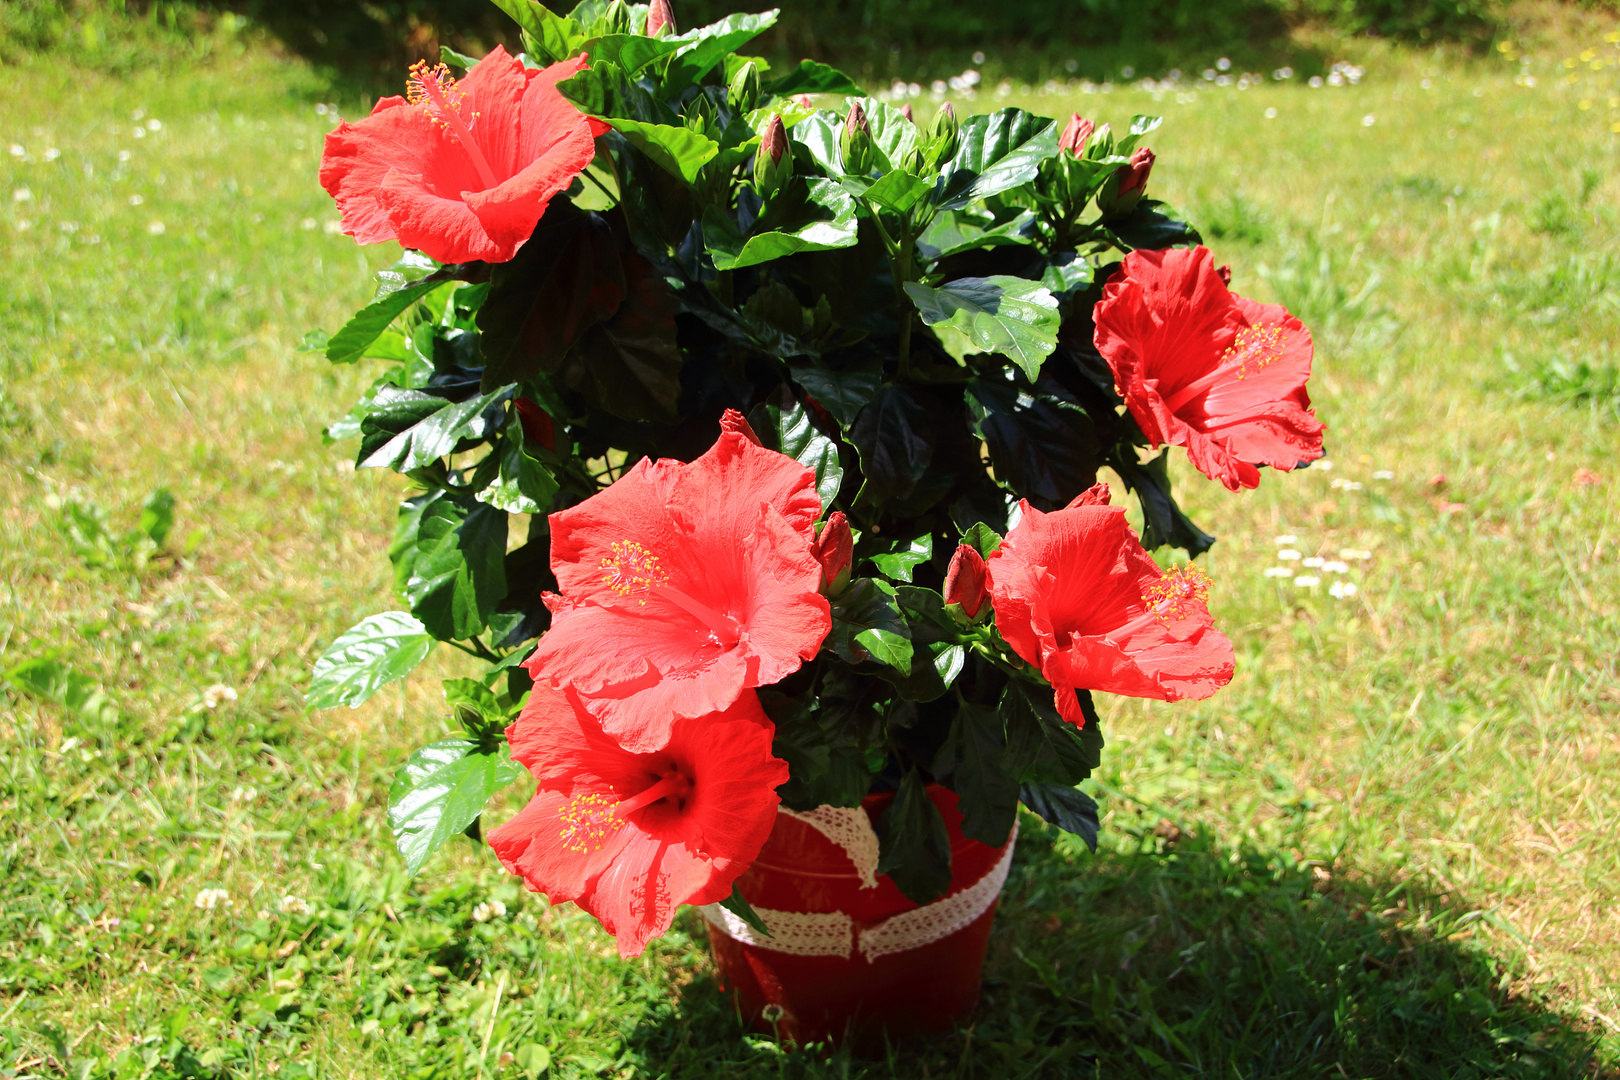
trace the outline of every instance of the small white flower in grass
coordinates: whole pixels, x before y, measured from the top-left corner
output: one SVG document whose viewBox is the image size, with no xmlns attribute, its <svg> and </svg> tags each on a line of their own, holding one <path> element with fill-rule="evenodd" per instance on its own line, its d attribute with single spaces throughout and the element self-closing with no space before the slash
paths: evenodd
<svg viewBox="0 0 1620 1080">
<path fill-rule="evenodd" d="M 1346 548 L 1348 549 L 1341 549 L 1339 553 L 1341 559 L 1346 560 L 1367 561 L 1373 556 L 1370 550 L 1362 549 Z"/>
<path fill-rule="evenodd" d="M 155 118 L 153 118 L 146 121 L 146 128 L 151 131 L 155 132 L 161 130 L 163 126 L 162 122 Z"/>
<path fill-rule="evenodd" d="M 143 106 L 132 111 L 131 116 L 132 120 L 137 121 L 137 122 L 143 119 L 147 113 Z"/>
<path fill-rule="evenodd" d="M 25 147 L 19 144 L 13 143 L 9 145 L 9 153 L 14 157 L 23 157 L 26 153 Z"/>
<path fill-rule="evenodd" d="M 319 225 L 314 217 L 306 217 L 300 221 L 300 227 L 305 230 L 313 230 Z"/>
<path fill-rule="evenodd" d="M 144 139 L 147 133 L 145 127 L 137 126 L 130 131 L 133 138 L 140 139 Z"/>
<path fill-rule="evenodd" d="M 1362 490 L 1363 484 L 1359 482 L 1350 480 L 1340 477 L 1336 477 L 1330 483 L 1331 488 L 1349 491 L 1357 491 Z"/>
<path fill-rule="evenodd" d="M 1344 574 L 1350 570 L 1348 563 L 1341 561 L 1328 561 L 1322 564 L 1322 568 L 1325 572 L 1339 574 Z"/>
<path fill-rule="evenodd" d="M 1267 119 L 1275 119 L 1278 114 L 1278 110 L 1274 107 L 1268 107 L 1264 112 L 1264 117 Z"/>
<path fill-rule="evenodd" d="M 1329 594 L 1336 599 L 1345 599 L 1355 596 L 1359 590 L 1353 582 L 1343 581 L 1335 581 L 1329 586 Z"/>
<path fill-rule="evenodd" d="M 127 150 L 120 150 L 117 155 L 117 160 L 121 163 L 125 163 L 131 160 L 132 156 L 131 152 Z"/>
<path fill-rule="evenodd" d="M 1293 576 L 1294 571 L 1287 567 L 1279 567 L 1267 567 L 1263 572 L 1265 577 L 1270 578 L 1287 578 Z"/>
<path fill-rule="evenodd" d="M 198 892 L 194 900 L 194 908 L 205 911 L 212 911 L 221 906 L 228 907 L 232 906 L 232 901 L 226 889 L 217 888 L 205 888 Z"/>
<path fill-rule="evenodd" d="M 153 220 L 148 224 L 147 229 L 148 234 L 155 236 L 163 234 L 167 228 L 161 220 Z"/>
<path fill-rule="evenodd" d="M 61 152 L 60 148 L 50 147 L 44 151 L 44 160 L 48 162 L 55 161 L 61 157 Z"/>
<path fill-rule="evenodd" d="M 1332 461 L 1326 458 L 1322 458 L 1312 463 L 1310 468 L 1323 471 L 1332 471 L 1334 467 Z"/>
<path fill-rule="evenodd" d="M 258 792 L 253 786 L 236 786 L 229 795 L 232 802 L 250 802 L 257 798 Z"/>
<path fill-rule="evenodd" d="M 1220 71 L 1227 71 L 1232 67 L 1232 63 L 1228 57 L 1221 57 L 1216 62 L 1216 68 Z"/>
<path fill-rule="evenodd" d="M 506 906 L 499 899 L 486 902 L 482 902 L 475 906 L 472 912 L 472 917 L 475 922 L 484 923 L 496 918 L 504 917 L 507 912 Z"/>
<path fill-rule="evenodd" d="M 1308 81 L 1308 85 L 1312 88 L 1319 88 L 1323 86 L 1323 80 L 1321 76 L 1312 76 Z"/>
<path fill-rule="evenodd" d="M 1315 556 L 1307 557 L 1302 560 L 1302 566 L 1309 568 L 1320 568 L 1324 566 L 1325 559 Z"/>
<path fill-rule="evenodd" d="M 12 190 L 12 198 L 14 203 L 20 203 L 32 201 L 34 195 L 28 187 L 19 187 Z"/>
<path fill-rule="evenodd" d="M 1299 539 L 1296 535 L 1288 534 L 1274 537 L 1274 543 L 1280 546 L 1292 546 L 1299 544 Z"/>
<path fill-rule="evenodd" d="M 33 222 L 28 219 L 18 219 L 15 224 L 17 231 L 26 231 L 32 228 Z"/>
<path fill-rule="evenodd" d="M 1313 588 L 1320 584 L 1320 578 L 1313 575 L 1301 575 L 1293 579 L 1295 584 L 1301 587 L 1309 588 Z"/>
<path fill-rule="evenodd" d="M 144 204 L 144 197 L 139 194 L 133 194 L 128 197 L 128 204 L 131 206 L 138 206 Z"/>
<path fill-rule="evenodd" d="M 1302 559 L 1302 553 L 1294 549 L 1282 549 L 1277 552 L 1277 558 L 1282 561 L 1298 561 Z"/>
<path fill-rule="evenodd" d="M 221 684 L 214 684 L 205 689 L 202 698 L 205 707 L 212 710 L 227 702 L 235 702 L 238 698 L 237 692 L 231 687 Z"/>
<path fill-rule="evenodd" d="M 279 909 L 283 914 L 299 916 L 306 916 L 310 914 L 312 908 L 306 899 L 286 894 L 279 902 Z"/>
<path fill-rule="evenodd" d="M 1374 479 L 1379 480 L 1394 480 L 1394 475 L 1393 471 L 1387 470 L 1377 470 L 1372 474 Z"/>
<path fill-rule="evenodd" d="M 1363 127 L 1372 127 L 1376 122 L 1376 116 L 1373 114 L 1368 114 L 1363 117 L 1361 122 Z"/>
<path fill-rule="evenodd" d="M 325 222 L 322 227 L 324 234 L 335 236 L 342 234 L 343 227 L 341 219 L 332 219 Z"/>
</svg>

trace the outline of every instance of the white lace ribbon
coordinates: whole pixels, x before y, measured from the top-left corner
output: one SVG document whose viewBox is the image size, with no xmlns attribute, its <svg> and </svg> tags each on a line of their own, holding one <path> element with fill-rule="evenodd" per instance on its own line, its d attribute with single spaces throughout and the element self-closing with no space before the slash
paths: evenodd
<svg viewBox="0 0 1620 1080">
<path fill-rule="evenodd" d="M 779 813 L 809 825 L 846 852 L 862 881 L 861 888 L 868 889 L 877 887 L 876 868 L 879 857 L 879 841 L 868 814 L 859 806 L 846 808 L 823 805 L 807 812 L 796 812 L 781 806 Z"/>
<path fill-rule="evenodd" d="M 847 959 L 857 950 L 868 963 L 886 955 L 922 947 L 955 934 L 979 918 L 994 903 L 1008 875 L 1017 835 L 1016 822 L 1003 853 L 985 876 L 964 890 L 915 909 L 901 912 L 865 930 L 858 930 L 850 916 L 841 912 L 791 912 L 753 906 L 772 936 L 761 935 L 740 918 L 717 903 L 699 908 L 712 926 L 745 945 L 800 956 L 832 956 Z"/>
</svg>

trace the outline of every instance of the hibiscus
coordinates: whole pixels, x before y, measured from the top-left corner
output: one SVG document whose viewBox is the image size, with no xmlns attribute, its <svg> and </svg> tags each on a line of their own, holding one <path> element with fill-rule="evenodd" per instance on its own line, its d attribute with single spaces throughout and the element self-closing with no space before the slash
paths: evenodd
<svg viewBox="0 0 1620 1080">
<path fill-rule="evenodd" d="M 1085 689 L 1170 701 L 1207 698 L 1233 678 L 1234 656 L 1230 641 L 1214 627 L 1207 605 L 1208 577 L 1191 564 L 1162 571 L 1142 548 L 1121 507 L 1106 505 L 1106 491 L 1094 488 L 1061 510 L 1044 514 L 1025 501 L 1020 504 L 1022 517 L 989 560 L 996 627 L 1019 656 L 1036 667 L 1053 686 L 1056 705 L 1062 717 L 1081 727 L 1085 722 L 1075 691 Z"/>
<path fill-rule="evenodd" d="M 552 197 L 568 188 L 594 157 L 594 137 L 607 127 L 584 116 L 556 90 L 556 84 L 586 68 L 584 55 L 532 71 L 498 46 L 459 80 L 452 79 L 446 66 L 420 62 L 412 68 L 407 97 L 380 98 L 370 116 L 354 124 L 344 123 L 326 137 L 319 180 L 341 209 L 343 231 L 365 244 L 394 240 L 442 262 L 508 261 L 530 236 Z"/>
<path fill-rule="evenodd" d="M 749 688 L 776 683 L 814 657 L 831 626 L 829 602 L 818 593 L 823 569 L 814 552 L 814 522 L 821 508 L 812 471 L 786 455 L 763 448 L 741 431 L 740 416 L 730 417 L 714 447 L 691 463 L 644 459 L 603 492 L 551 517 L 551 564 L 563 594 L 546 597 L 554 620 L 526 665 L 535 679 L 573 688 L 608 732 L 630 749 L 645 752 L 663 747 L 675 721 L 726 710 Z"/>
<path fill-rule="evenodd" d="M 652 754 L 623 749 L 583 707 L 576 693 L 536 683 L 520 716 L 506 731 L 513 757 L 528 767 L 539 782 L 535 796 L 521 812 L 489 834 L 489 843 L 504 866 L 554 903 L 573 901 L 596 917 L 617 940 L 622 957 L 638 956 L 649 940 L 668 931 L 678 905 L 713 903 L 730 897 L 735 879 L 752 863 L 775 824 L 779 799 L 774 788 L 788 780 L 788 765 L 770 754 L 774 730 L 752 692 L 743 694 L 722 713 L 674 722 L 667 746 Z"/>
<path fill-rule="evenodd" d="M 1263 304 L 1231 294 L 1205 247 L 1159 251 L 1139 250 L 1127 255 L 1094 309 L 1095 343 L 1113 371 L 1116 388 L 1152 445 L 1183 445 L 1195 467 L 1233 490 L 1258 486 L 1260 463 L 1287 471 L 1322 456 L 1322 424 L 1313 416 L 1305 387 L 1314 353 L 1310 331 L 1280 305 Z"/>
</svg>

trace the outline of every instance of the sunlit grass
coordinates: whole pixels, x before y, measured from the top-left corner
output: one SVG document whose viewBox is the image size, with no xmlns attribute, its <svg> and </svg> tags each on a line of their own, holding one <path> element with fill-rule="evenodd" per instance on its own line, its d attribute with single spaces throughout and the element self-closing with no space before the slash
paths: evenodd
<svg viewBox="0 0 1620 1080">
<path fill-rule="evenodd" d="M 305 714 L 300 695 L 319 648 L 361 616 L 392 605 L 385 553 L 399 481 L 355 472 L 319 436 L 370 377 L 294 350 L 306 329 L 333 328 L 369 294 L 367 272 L 392 257 L 328 231 L 336 213 L 314 180 L 321 138 L 333 121 L 318 80 L 256 48 L 184 73 L 113 79 L 45 58 L 9 72 L 0 161 L 0 228 L 8 269 L 0 297 L 0 672 L 49 658 L 80 681 L 6 690 L 0 744 L 0 1075 L 425 1075 L 621 1075 L 1212 1075 L 1490 1076 L 1611 1075 L 1620 1065 L 1620 680 L 1620 579 L 1615 555 L 1620 449 L 1612 403 L 1536 389 L 1547 357 L 1612 370 L 1620 334 L 1620 89 L 1610 25 L 1530 13 L 1524 39 L 1482 61 L 1356 43 L 1360 85 L 1315 88 L 1265 77 L 1258 86 L 1062 92 L 1006 101 L 1123 124 L 1135 112 L 1164 112 L 1152 189 L 1200 222 L 1239 292 L 1288 305 L 1316 330 L 1315 399 L 1333 462 L 1235 496 L 1181 467 L 1177 487 L 1195 519 L 1222 538 L 1209 555 L 1215 613 L 1240 647 L 1238 680 L 1202 706 L 1104 701 L 1106 848 L 1096 859 L 1027 825 L 972 1033 L 877 1065 L 791 1056 L 740 1031 L 712 982 L 693 918 L 638 962 L 622 964 L 589 919 L 524 897 L 469 843 L 404 881 L 383 820 L 387 783 L 404 750 L 447 727 L 433 675 L 456 668 L 449 655 L 359 710 Z M 120 553 L 149 493 L 163 486 L 177 499 L 175 528 L 152 558 Z M 67 505 L 102 507 L 116 557 L 89 559 L 60 524 Z M 475 922 L 476 905 L 499 899 L 507 915 Z"/>
</svg>

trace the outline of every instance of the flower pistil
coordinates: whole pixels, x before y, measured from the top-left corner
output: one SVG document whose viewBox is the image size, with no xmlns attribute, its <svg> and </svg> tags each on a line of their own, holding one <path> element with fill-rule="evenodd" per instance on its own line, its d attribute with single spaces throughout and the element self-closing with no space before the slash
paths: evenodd
<svg viewBox="0 0 1620 1080">
<path fill-rule="evenodd" d="M 418 107 L 437 125 L 455 135 L 477 170 L 487 189 L 497 187 L 499 182 L 493 170 L 472 138 L 471 125 L 480 115 L 475 111 L 469 119 L 461 116 L 461 107 L 465 94 L 444 63 L 431 66 L 424 60 L 419 60 L 411 66 L 407 86 L 407 102 Z"/>
<path fill-rule="evenodd" d="M 1206 390 L 1228 375 L 1233 374 L 1240 380 L 1255 375 L 1282 358 L 1286 333 L 1282 325 L 1261 325 L 1246 326 L 1238 331 L 1214 370 L 1183 387 L 1165 402 L 1165 407 L 1173 413 L 1198 394 Z"/>
<path fill-rule="evenodd" d="M 578 793 L 559 809 L 558 816 L 562 826 L 558 834 L 566 850 L 582 853 L 599 850 L 622 828 L 630 814 L 666 798 L 680 802 L 691 790 L 692 782 L 678 770 L 671 770 L 655 783 L 634 796 L 616 802 L 601 792 Z"/>
</svg>

